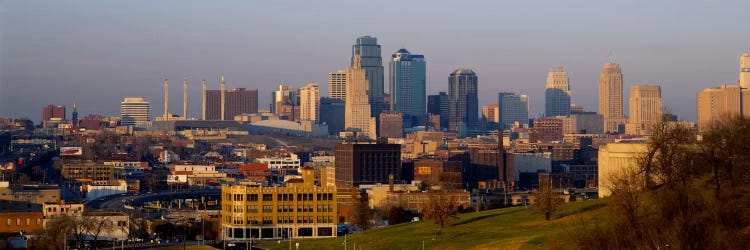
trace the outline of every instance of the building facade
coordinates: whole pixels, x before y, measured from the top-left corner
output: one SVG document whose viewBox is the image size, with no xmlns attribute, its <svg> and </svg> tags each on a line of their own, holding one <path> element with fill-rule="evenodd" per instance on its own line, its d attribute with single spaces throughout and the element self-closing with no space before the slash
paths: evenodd
<svg viewBox="0 0 750 250">
<path fill-rule="evenodd" d="M 299 90 L 300 102 L 300 119 L 303 120 L 315 121 L 319 120 L 319 114 L 320 100 L 318 84 L 314 82 L 308 83 Z"/>
<path fill-rule="evenodd" d="M 336 199 L 337 194 L 335 186 L 314 186 L 314 174 L 312 168 L 307 168 L 302 171 L 303 179 L 292 179 L 286 182 L 286 187 L 270 187 L 235 185 L 222 185 L 222 217 L 221 228 L 223 239 L 228 240 L 250 240 L 302 238 L 336 237 L 338 221 Z"/>
<path fill-rule="evenodd" d="M 548 73 L 545 94 L 545 117 L 566 116 L 570 115 L 571 95 L 569 84 L 569 79 L 568 74 L 563 67 L 558 67 Z"/>
<path fill-rule="evenodd" d="M 740 60 L 739 84 L 741 87 L 746 89 L 750 88 L 750 53 L 746 53 L 741 55 Z"/>
<path fill-rule="evenodd" d="M 320 123 L 328 125 L 328 135 L 337 135 L 341 132 L 345 130 L 345 101 L 340 99 L 334 98 L 320 98 L 320 111 L 319 113 Z"/>
<path fill-rule="evenodd" d="M 204 106 L 206 120 L 231 120 L 237 115 L 258 113 L 258 89 L 249 90 L 244 88 L 238 88 L 233 90 L 227 91 L 226 89 L 222 90 L 205 90 L 204 94 L 206 99 Z"/>
<path fill-rule="evenodd" d="M 440 116 L 440 121 L 439 128 L 447 128 L 448 124 L 449 110 L 450 101 L 449 97 L 446 92 L 440 92 L 436 95 L 432 95 L 428 96 L 427 112 L 431 114 Z"/>
<path fill-rule="evenodd" d="M 396 180 L 401 180 L 401 146 L 397 144 L 373 143 L 358 143 L 344 143 L 336 145 L 335 158 L 335 170 L 336 186 L 341 188 L 348 187 L 356 187 L 361 184 L 387 183 L 389 179 L 389 175 L 393 175 Z"/>
<path fill-rule="evenodd" d="M 60 120 L 65 120 L 66 118 L 66 110 L 65 106 L 59 106 L 50 104 L 42 108 L 42 122 L 44 127 L 46 127 L 46 122 L 51 119 L 56 118 Z"/>
<path fill-rule="evenodd" d="M 371 116 L 373 110 L 368 100 L 372 100 L 368 95 L 369 79 L 368 73 L 361 63 L 361 59 L 359 55 L 355 55 L 354 65 L 347 70 L 347 90 L 345 110 L 345 130 L 358 130 L 360 137 L 373 139 L 377 138 L 376 133 L 376 129 L 375 118 Z"/>
<path fill-rule="evenodd" d="M 494 103 L 489 104 L 482 107 L 482 118 L 488 122 L 495 123 L 499 123 L 500 120 L 499 115 L 499 108 L 498 104 Z"/>
<path fill-rule="evenodd" d="M 390 93 L 391 97 L 390 110 L 396 112 L 413 117 L 417 120 L 425 115 L 426 111 L 425 105 L 426 99 L 426 62 L 423 55 L 412 54 L 407 50 L 402 48 L 392 55 L 389 66 L 390 78 Z"/>
<path fill-rule="evenodd" d="M 537 138 L 539 142 L 547 142 L 558 141 L 562 140 L 564 136 L 563 125 L 563 120 L 559 118 L 541 118 L 533 120 L 533 127 L 537 132 Z"/>
<path fill-rule="evenodd" d="M 366 72 L 367 86 L 367 93 L 371 112 L 370 117 L 376 117 L 382 110 L 386 109 L 384 102 L 384 70 L 382 62 L 381 47 L 377 42 L 377 38 L 370 36 L 364 36 L 356 39 L 356 41 L 352 48 L 351 66 L 361 68 Z M 350 93 L 348 88 L 346 93 Z M 347 80 L 347 85 L 351 85 L 350 84 Z"/>
<path fill-rule="evenodd" d="M 611 194 L 611 187 L 613 178 L 626 173 L 629 170 L 637 170 L 638 162 L 642 155 L 648 152 L 648 144 L 639 142 L 621 142 L 617 143 L 609 143 L 599 147 L 598 156 L 598 179 L 599 197 L 605 197 Z"/>
<path fill-rule="evenodd" d="M 603 116 L 594 112 L 581 112 L 575 113 L 567 117 L 561 118 L 563 121 L 563 134 L 600 134 L 604 133 L 603 125 L 605 124 L 603 120 Z"/>
<path fill-rule="evenodd" d="M 382 112 L 379 116 L 380 125 L 379 130 L 378 137 L 394 138 L 403 138 L 403 114 L 396 112 Z"/>
<path fill-rule="evenodd" d="M 150 104 L 142 98 L 138 97 L 126 97 L 121 103 L 121 124 L 124 126 L 133 126 L 144 123 L 150 121 L 149 110 Z"/>
<path fill-rule="evenodd" d="M 338 99 L 343 101 L 346 100 L 346 70 L 339 70 L 336 72 L 328 72 L 328 86 L 329 86 L 328 90 L 329 92 L 328 97 L 331 98 Z"/>
<path fill-rule="evenodd" d="M 634 135 L 646 135 L 650 133 L 651 127 L 658 122 L 662 121 L 663 115 L 663 108 L 660 85 L 636 85 L 631 86 L 629 104 L 630 109 L 629 110 L 630 114 L 626 128 L 626 133 Z"/>
<path fill-rule="evenodd" d="M 704 132 L 717 122 L 728 117 L 740 115 L 740 89 L 742 92 L 742 96 L 743 100 L 742 107 L 745 117 L 750 116 L 750 90 L 746 89 L 741 90 L 739 85 L 729 84 L 717 87 L 707 88 L 697 93 L 697 123 L 699 132 Z"/>
<path fill-rule="evenodd" d="M 450 74 L 449 81 L 449 119 L 448 130 L 453 131 L 466 130 L 477 126 L 478 120 L 478 78 L 474 70 L 461 68 L 456 70 Z"/>
<path fill-rule="evenodd" d="M 623 76 L 619 64 L 611 62 L 604 64 L 600 75 L 599 90 L 599 112 L 603 117 L 603 122 L 604 132 L 611 133 L 615 133 L 619 131 L 619 126 L 626 123 L 625 122 L 623 107 Z"/>
<path fill-rule="evenodd" d="M 512 128 L 514 124 L 518 123 L 520 128 L 528 124 L 529 116 L 529 104 L 527 95 L 516 95 L 515 93 L 501 92 L 498 95 L 498 102 L 499 116 L 501 128 L 506 129 Z"/>
</svg>

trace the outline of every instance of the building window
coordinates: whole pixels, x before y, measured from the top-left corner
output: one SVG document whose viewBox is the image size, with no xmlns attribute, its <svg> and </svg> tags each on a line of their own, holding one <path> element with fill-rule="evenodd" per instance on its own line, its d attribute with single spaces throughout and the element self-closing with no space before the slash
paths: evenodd
<svg viewBox="0 0 750 250">
<path fill-rule="evenodd" d="M 248 196 L 248 201 L 258 201 L 258 195 L 256 194 L 250 194 L 246 195 Z"/>
<path fill-rule="evenodd" d="M 263 201 L 272 201 L 273 199 L 273 195 L 271 194 L 263 194 Z"/>
</svg>

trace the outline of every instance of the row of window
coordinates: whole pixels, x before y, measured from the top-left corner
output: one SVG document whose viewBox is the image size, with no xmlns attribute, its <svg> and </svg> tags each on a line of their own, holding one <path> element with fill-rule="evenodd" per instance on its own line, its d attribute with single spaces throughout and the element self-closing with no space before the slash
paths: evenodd
<svg viewBox="0 0 750 250">
<path fill-rule="evenodd" d="M 302 223 L 333 223 L 333 216 L 297 216 L 296 218 L 293 216 L 278 216 L 277 219 L 277 223 L 281 224 Z M 262 217 L 262 220 L 258 220 L 258 218 L 254 217 L 249 217 L 245 220 L 241 217 L 234 217 L 232 223 L 236 225 L 273 225 L 273 217 Z"/>
<path fill-rule="evenodd" d="M 298 205 L 295 211 L 293 205 L 281 205 L 276 207 L 277 212 L 314 212 L 312 205 Z M 265 205 L 261 206 L 253 205 L 248 205 L 245 211 L 248 213 L 256 213 L 259 211 L 259 207 L 262 209 L 263 213 L 269 213 L 273 212 L 273 205 Z M 239 205 L 231 206 L 233 205 L 226 205 L 225 210 L 230 211 L 234 213 L 243 213 L 243 206 Z M 333 212 L 333 206 L 329 204 L 324 205 L 317 205 L 317 212 Z"/>
<path fill-rule="evenodd" d="M 258 201 L 258 199 L 262 197 L 262 201 L 273 201 L 273 194 L 262 194 L 261 197 L 257 194 L 245 194 L 247 195 L 239 194 L 226 194 L 224 199 L 228 201 Z M 335 199 L 332 193 L 317 194 L 317 197 L 314 197 L 314 194 L 310 193 L 304 194 L 297 194 L 297 201 L 331 200 Z M 277 194 L 277 201 L 294 201 L 294 194 Z"/>
<path fill-rule="evenodd" d="M 20 218 L 16 218 L 15 223 L 16 226 L 21 226 L 22 224 L 22 219 Z M 10 217 L 6 221 L 6 225 L 9 226 L 11 226 L 13 221 Z M 31 225 L 31 219 L 26 217 L 25 224 L 27 226 Z M 42 219 L 38 218 L 36 220 L 36 225 L 41 225 L 41 220 Z"/>
</svg>

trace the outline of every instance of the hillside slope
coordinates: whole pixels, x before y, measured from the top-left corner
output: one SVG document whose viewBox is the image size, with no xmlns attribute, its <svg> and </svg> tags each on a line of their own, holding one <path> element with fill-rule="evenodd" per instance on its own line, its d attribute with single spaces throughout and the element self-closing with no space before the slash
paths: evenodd
<svg viewBox="0 0 750 250">
<path fill-rule="evenodd" d="M 529 207 L 516 207 L 490 210 L 473 213 L 462 214 L 448 226 L 442 230 L 442 238 L 434 239 L 437 226 L 429 222 L 414 222 L 375 229 L 347 236 L 348 249 L 368 249 L 422 249 L 423 244 L 426 249 L 524 249 L 575 248 L 572 238 L 582 220 L 602 216 L 606 200 L 592 200 L 588 201 L 566 204 L 564 210 L 553 221 L 545 221 L 541 216 L 529 213 Z M 296 241 L 300 243 L 299 249 L 344 249 L 344 237 L 327 239 L 296 240 L 292 242 L 293 248 Z M 289 249 L 289 241 L 279 243 L 275 242 L 262 244 L 259 246 L 270 249 Z"/>
</svg>

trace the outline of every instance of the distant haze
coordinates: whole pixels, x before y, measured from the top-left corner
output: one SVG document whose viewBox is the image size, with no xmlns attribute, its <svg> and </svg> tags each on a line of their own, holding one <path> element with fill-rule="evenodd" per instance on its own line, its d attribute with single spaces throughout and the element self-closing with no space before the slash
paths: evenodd
<svg viewBox="0 0 750 250">
<path fill-rule="evenodd" d="M 387 89 L 387 60 L 402 45 L 413 53 L 424 54 L 427 61 L 427 91 L 431 94 L 447 90 L 449 72 L 460 67 L 472 68 L 479 77 L 480 106 L 497 101 L 497 92 L 507 91 L 530 95 L 532 117 L 543 112 L 546 71 L 560 64 L 568 71 L 574 103 L 584 106 L 586 110 L 597 111 L 598 84 L 601 67 L 610 57 L 623 68 L 625 87 L 625 108 L 632 84 L 660 84 L 665 105 L 683 119 L 695 120 L 696 92 L 707 87 L 737 82 L 739 55 L 750 50 L 750 34 L 747 24 L 747 3 L 742 1 L 517 1 L 447 2 L 421 1 L 220 1 L 4 1 L 0 6 L 0 117 L 28 117 L 37 122 L 41 119 L 41 108 L 48 104 L 67 105 L 68 118 L 74 101 L 78 101 L 80 117 L 88 114 L 119 115 L 119 104 L 125 96 L 141 96 L 151 103 L 151 117 L 162 114 L 162 80 L 170 79 L 170 111 L 182 114 L 182 81 L 187 78 L 190 89 L 189 116 L 200 117 L 200 80 L 206 79 L 211 89 L 219 89 L 218 77 L 224 73 L 229 88 L 259 88 L 259 108 L 267 110 L 272 90 L 280 83 L 299 88 L 309 81 L 319 82 L 322 96 L 327 96 L 327 73 L 349 66 L 352 45 L 358 36 L 371 35 L 382 45 Z"/>
</svg>

